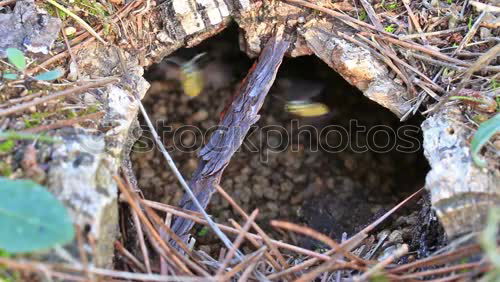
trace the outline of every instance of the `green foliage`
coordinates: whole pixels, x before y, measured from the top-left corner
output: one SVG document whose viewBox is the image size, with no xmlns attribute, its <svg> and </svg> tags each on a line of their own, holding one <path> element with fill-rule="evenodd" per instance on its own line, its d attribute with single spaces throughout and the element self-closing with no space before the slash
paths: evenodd
<svg viewBox="0 0 500 282">
<path fill-rule="evenodd" d="M 481 233 L 479 241 L 486 255 L 493 266 L 493 269 L 488 273 L 485 276 L 482 280 L 485 281 L 500 281 L 500 252 L 498 251 L 497 240 L 497 236 L 499 231 L 500 219 L 500 207 L 494 207 L 489 210 L 489 213 L 487 223 L 485 230 Z"/>
<path fill-rule="evenodd" d="M 472 15 L 470 16 L 469 17 L 468 22 L 467 26 L 468 24 L 468 28 L 469 30 L 472 29 L 473 23 L 473 19 Z"/>
<path fill-rule="evenodd" d="M 50 81 L 55 80 L 62 76 L 63 75 L 63 71 L 59 69 L 55 69 L 55 70 L 48 71 L 35 76 L 34 79 L 41 81 Z"/>
<path fill-rule="evenodd" d="M 7 80 L 14 80 L 18 79 L 18 75 L 13 73 L 5 73 L 4 75 L 3 73 L 3 78 Z"/>
<path fill-rule="evenodd" d="M 364 10 L 362 10 L 359 14 L 359 20 L 364 21 L 367 19 L 367 12 Z"/>
<path fill-rule="evenodd" d="M 495 90 L 499 88 L 500 86 L 500 82 L 495 79 L 492 79 L 491 83 L 490 84 L 492 89 Z"/>
<path fill-rule="evenodd" d="M 490 119 L 482 123 L 475 133 L 471 142 L 471 148 L 472 159 L 474 160 L 475 164 L 481 167 L 486 167 L 486 162 L 484 159 L 480 158 L 479 154 L 481 149 L 488 141 L 492 136 L 500 132 L 500 112 Z"/>
<path fill-rule="evenodd" d="M 390 281 L 386 275 L 382 274 L 377 274 L 373 276 L 372 276 L 369 281 L 372 282 L 388 282 Z"/>
<path fill-rule="evenodd" d="M 6 52 L 8 61 L 15 67 L 18 72 L 22 74 L 25 70 L 27 65 L 25 56 L 22 51 L 16 48 L 7 48 Z M 56 69 L 39 74 L 34 77 L 35 80 L 44 81 L 49 81 L 54 80 L 62 76 L 63 72 L 58 69 Z M 14 73 L 3 73 L 2 78 L 8 80 L 14 80 L 18 79 L 21 75 Z"/>
<path fill-rule="evenodd" d="M 15 146 L 15 142 L 12 140 L 11 139 L 1 142 L 0 143 L 0 153 L 7 153 L 11 151 L 14 147 Z"/>
<path fill-rule="evenodd" d="M 207 235 L 209 231 L 210 230 L 206 227 L 203 227 L 197 234 L 197 236 L 202 237 Z"/>
<path fill-rule="evenodd" d="M 16 48 L 7 48 L 6 52 L 8 61 L 15 67 L 16 67 L 18 71 L 24 71 L 26 67 L 26 59 L 23 53 L 23 52 Z"/>
<path fill-rule="evenodd" d="M 0 140 L 34 140 L 42 142 L 50 143 L 54 143 L 58 140 L 54 138 L 49 136 L 39 135 L 35 134 L 23 133 L 12 131 L 0 131 Z"/>
<path fill-rule="evenodd" d="M 390 3 L 386 5 L 385 6 L 387 10 L 394 10 L 398 8 L 398 3 L 396 2 L 392 2 L 394 3 Z"/>
<path fill-rule="evenodd" d="M 0 161 L 0 174 L 1 176 L 5 176 L 7 177 L 11 175 L 12 173 L 12 169 L 11 165 L 4 161 Z"/>
<path fill-rule="evenodd" d="M 392 33 L 396 31 L 396 26 L 395 24 L 391 24 L 391 25 L 385 27 L 384 30 L 387 32 Z"/>
<path fill-rule="evenodd" d="M 73 240 L 75 231 L 67 210 L 57 199 L 42 186 L 30 180 L 13 180 L 0 177 L 0 231 L 0 248 L 11 253 L 23 253 L 49 249 L 57 245 L 65 244 Z"/>
</svg>

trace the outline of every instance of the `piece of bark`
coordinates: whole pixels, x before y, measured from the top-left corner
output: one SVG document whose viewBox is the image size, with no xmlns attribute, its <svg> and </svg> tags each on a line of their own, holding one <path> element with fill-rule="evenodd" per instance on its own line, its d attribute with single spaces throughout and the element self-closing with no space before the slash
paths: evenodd
<svg viewBox="0 0 500 282">
<path fill-rule="evenodd" d="M 218 128 L 211 137 L 207 145 L 199 152 L 200 160 L 198 167 L 190 182 L 190 187 L 203 207 L 207 206 L 215 189 L 214 185 L 219 184 L 223 172 L 233 155 L 242 143 L 251 126 L 257 122 L 260 117 L 258 113 L 270 88 L 271 88 L 284 55 L 290 43 L 278 37 L 270 39 L 261 54 L 258 61 L 252 67 L 240 87 L 234 99 L 224 112 Z M 182 218 L 176 218 L 172 227 L 173 231 L 184 239 L 194 224 L 192 221 Z M 180 204 L 181 208 L 198 211 L 189 196 L 185 194 Z"/>
</svg>

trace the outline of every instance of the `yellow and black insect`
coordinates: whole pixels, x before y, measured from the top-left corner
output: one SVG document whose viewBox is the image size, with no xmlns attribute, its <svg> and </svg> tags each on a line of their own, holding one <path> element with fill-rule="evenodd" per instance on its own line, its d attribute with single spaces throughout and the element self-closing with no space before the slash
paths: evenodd
<svg viewBox="0 0 500 282">
<path fill-rule="evenodd" d="M 180 79 L 181 85 L 185 94 L 191 97 L 196 97 L 202 92 L 204 87 L 204 83 L 203 74 L 197 63 L 206 53 L 200 53 L 188 61 L 183 63 L 179 62 L 177 59 L 171 58 L 167 59 L 167 61 L 173 63 L 179 67 L 180 71 Z"/>
<path fill-rule="evenodd" d="M 285 110 L 290 113 L 300 117 L 309 118 L 320 117 L 328 114 L 331 112 L 330 108 L 326 105 L 322 103 L 318 102 L 313 102 L 306 100 L 297 100 L 293 101 L 287 101 L 285 105 Z"/>
</svg>

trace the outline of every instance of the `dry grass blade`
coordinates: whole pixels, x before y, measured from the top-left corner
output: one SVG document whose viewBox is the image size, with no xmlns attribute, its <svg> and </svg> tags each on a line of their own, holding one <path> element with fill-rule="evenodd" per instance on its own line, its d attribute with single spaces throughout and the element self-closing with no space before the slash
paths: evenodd
<svg viewBox="0 0 500 282">
<path fill-rule="evenodd" d="M 49 3 L 62 11 L 72 18 L 78 23 L 86 30 L 105 45 L 109 44 L 103 39 L 100 36 L 95 30 L 82 19 L 72 12 L 60 4 L 53 0 L 45 0 Z"/>
<path fill-rule="evenodd" d="M 217 279 L 217 281 L 226 281 L 228 280 L 239 272 L 245 267 L 253 263 L 258 261 L 262 256 L 266 250 L 266 246 L 265 246 L 260 249 L 242 259 L 242 261 L 228 272 L 221 277 L 221 278 Z"/>
<path fill-rule="evenodd" d="M 468 84 L 471 77 L 473 73 L 478 71 L 484 68 L 494 59 L 500 54 L 500 43 L 490 49 L 484 54 L 475 61 L 469 68 L 462 77 L 461 81 L 458 85 L 454 90 L 449 92 L 444 96 L 443 95 L 442 100 L 437 103 L 429 112 L 437 112 L 443 104 L 447 102 L 449 97 L 457 95 L 462 89 L 467 84 Z"/>
<path fill-rule="evenodd" d="M 386 35 L 390 37 L 394 37 L 394 34 L 384 31 L 385 30 L 380 31 L 374 26 L 366 23 L 357 19 L 355 19 L 349 16 L 335 11 L 324 7 L 319 6 L 313 3 L 301 0 L 281 0 L 288 3 L 292 3 L 297 4 L 302 6 L 320 11 L 332 16 L 336 19 L 342 20 L 347 24 L 351 26 L 356 25 L 364 27 L 381 33 Z"/>
<path fill-rule="evenodd" d="M 134 265 L 136 267 L 141 271 L 144 272 L 146 271 L 145 266 L 132 254 L 118 241 L 117 242 L 116 240 L 114 245 L 116 250 L 122 254 L 125 257 L 131 261 Z"/>
<path fill-rule="evenodd" d="M 282 254 L 280 252 L 272 242 L 268 235 L 262 230 L 258 224 L 254 222 L 252 226 L 263 239 L 266 244 L 271 251 L 278 259 L 281 265 L 281 266 L 272 264 L 279 269 L 286 268 L 288 267 L 288 265 Z M 232 207 L 242 216 L 243 216 L 246 221 L 249 217 L 245 212 L 220 185 L 215 185 L 215 187 L 225 200 L 229 202 Z M 274 262 L 274 259 L 270 260 Z"/>
<path fill-rule="evenodd" d="M 483 263 L 479 262 L 475 263 L 467 263 L 451 266 L 425 271 L 418 272 L 410 274 L 404 275 L 399 276 L 400 279 L 405 279 L 422 278 L 425 276 L 429 276 L 446 274 L 451 272 L 462 271 L 468 269 L 476 269 L 483 265 Z"/>
<path fill-rule="evenodd" d="M 368 270 L 362 275 L 358 277 L 355 278 L 354 281 L 366 281 L 372 276 L 376 274 L 381 272 L 385 266 L 389 265 L 391 263 L 396 259 L 404 255 L 408 252 L 409 247 L 405 244 L 402 244 L 404 245 L 400 248 L 393 254 L 391 256 L 380 262 Z"/>
<path fill-rule="evenodd" d="M 138 103 L 142 114 L 153 136 L 155 142 L 159 147 L 160 150 L 167 162 L 169 166 L 185 191 L 194 204 L 197 209 L 199 210 L 206 220 L 209 226 L 214 232 L 218 236 L 228 249 L 232 248 L 232 244 L 228 237 L 224 234 L 207 213 L 193 192 L 176 166 L 173 160 L 170 155 L 165 148 L 150 119 L 142 103 L 138 97 L 135 97 Z M 242 255 L 241 252 L 237 251 L 236 256 L 241 259 Z"/>
<path fill-rule="evenodd" d="M 356 261 L 365 265 L 365 261 L 355 256 L 348 251 L 342 249 L 341 246 L 329 237 L 314 230 L 310 228 L 305 226 L 301 226 L 293 223 L 281 221 L 273 220 L 270 224 L 274 227 L 280 228 L 288 230 L 305 235 L 322 242 L 329 246 L 332 250 L 332 254 L 339 252 L 343 254 L 346 257 L 353 261 Z"/>
<path fill-rule="evenodd" d="M 192 221 L 200 224 L 207 225 L 207 221 L 199 217 L 191 215 L 192 214 L 188 213 L 193 211 L 181 211 L 177 208 L 172 208 L 167 205 L 162 204 L 158 203 L 153 204 L 149 201 L 143 201 L 146 205 L 150 205 L 154 208 L 165 211 L 165 212 L 169 212 L 176 216 L 183 217 Z M 328 260 L 331 258 L 329 256 L 322 254 L 309 250 L 293 245 L 282 242 L 277 240 L 271 239 L 270 242 L 277 247 L 287 249 L 296 253 L 317 258 L 323 260 Z M 233 228 L 221 224 L 217 224 L 218 227 L 226 232 L 234 234 L 238 234 L 241 232 L 237 229 Z M 247 235 L 255 239 L 255 240 L 264 241 L 262 237 L 256 234 L 248 233 Z"/>
<path fill-rule="evenodd" d="M 11 107 L 6 109 L 0 110 L 0 117 L 12 114 L 21 111 L 25 110 L 29 108 L 52 100 L 63 97 L 73 94 L 77 94 L 82 93 L 88 89 L 100 87 L 110 83 L 116 82 L 120 81 L 114 77 L 109 77 L 107 78 L 101 79 L 93 82 L 89 82 L 82 85 L 56 92 L 29 102 L 24 103 L 16 106 Z"/>
<path fill-rule="evenodd" d="M 229 251 L 222 262 L 217 272 L 216 271 L 216 276 L 220 276 L 225 270 L 227 266 L 230 262 L 231 260 L 234 256 L 237 250 L 243 242 L 246 236 L 246 234 L 250 228 L 255 219 L 258 214 L 258 209 L 255 209 L 252 213 L 235 240 L 233 246 L 235 246 L 231 249 Z"/>
<path fill-rule="evenodd" d="M 377 29 L 379 31 L 384 31 L 384 28 L 380 21 L 380 20 L 374 10 L 370 3 L 366 0 L 360 0 L 360 1 L 368 16 L 370 20 Z"/>
<path fill-rule="evenodd" d="M 439 255 L 434 256 L 417 261 L 403 265 L 388 271 L 391 273 L 399 273 L 407 270 L 414 269 L 421 267 L 428 267 L 434 265 L 442 264 L 451 262 L 462 258 L 468 256 L 473 255 L 482 250 L 478 244 L 473 245 L 464 247 L 457 250 Z"/>
<path fill-rule="evenodd" d="M 138 205 L 136 201 L 130 192 L 128 188 L 126 188 L 124 184 L 118 176 L 113 176 L 121 192 L 126 198 L 128 203 L 137 214 L 139 218 L 146 227 L 153 237 L 155 241 L 162 249 L 167 255 L 166 256 L 171 264 L 176 266 L 180 268 L 184 273 L 193 274 L 180 259 L 174 253 L 167 244 L 163 241 L 158 233 L 151 223 L 147 218 Z"/>
<path fill-rule="evenodd" d="M 69 127 L 75 125 L 79 123 L 86 122 L 93 120 L 97 120 L 104 116 L 104 112 L 95 112 L 97 113 L 93 113 L 79 117 L 71 119 L 55 121 L 54 123 L 47 125 L 42 125 L 37 127 L 31 128 L 26 129 L 21 131 L 23 133 L 29 133 L 33 134 L 56 129 L 65 127 Z"/>
<path fill-rule="evenodd" d="M 143 233 L 142 226 L 140 223 L 137 213 L 134 211 L 132 211 L 132 217 L 134 224 L 135 227 L 137 231 L 137 235 L 139 240 L 139 243 L 143 257 L 144 262 L 147 273 L 152 273 L 151 268 L 151 266 L 149 258 L 149 252 L 144 239 L 144 235 Z"/>
</svg>

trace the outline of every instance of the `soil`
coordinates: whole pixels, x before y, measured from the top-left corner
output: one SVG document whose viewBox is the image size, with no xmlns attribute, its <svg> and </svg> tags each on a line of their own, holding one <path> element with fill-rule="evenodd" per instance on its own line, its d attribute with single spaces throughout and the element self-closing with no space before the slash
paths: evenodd
<svg viewBox="0 0 500 282">
<path fill-rule="evenodd" d="M 222 178 L 221 185 L 247 212 L 259 208 L 258 223 L 271 233 L 276 232 L 268 227 L 270 219 L 282 219 L 305 224 L 340 241 L 343 232 L 351 235 L 410 194 L 423 186 L 428 167 L 420 147 L 421 139 L 418 118 L 403 124 L 389 111 L 369 100 L 315 57 L 285 59 L 278 76 L 278 81 L 265 102 L 257 128 L 248 135 L 242 149 L 234 155 Z M 238 50 L 236 30 L 230 30 L 191 49 L 182 49 L 170 56 L 186 60 L 202 52 L 207 52 L 207 58 L 201 68 L 206 86 L 200 96 L 192 98 L 184 94 L 179 84 L 178 67 L 165 61 L 151 68 L 146 76 L 152 85 L 143 101 L 183 175 L 188 179 L 197 167 L 197 152 L 208 139 L 210 130 L 217 125 L 221 112 L 253 61 Z M 152 138 L 143 125 L 143 137 L 136 143 L 131 158 L 140 187 L 146 198 L 176 205 L 184 193 L 158 151 L 152 145 Z M 353 120 L 366 127 L 384 126 L 395 131 L 403 125 L 412 126 L 412 148 L 403 150 L 392 149 L 387 152 L 361 151 L 354 146 L 389 144 L 408 146 L 405 140 L 365 131 L 356 135 L 351 130 L 349 138 L 334 133 L 309 136 L 308 132 L 320 131 L 329 125 L 341 126 L 348 129 Z M 298 118 L 285 111 L 284 102 L 291 98 L 318 101 L 328 105 L 332 111 L 326 118 Z M 410 233 L 421 221 L 432 216 L 429 209 L 421 215 L 425 200 L 400 213 L 400 217 L 413 217 L 413 220 L 394 219 L 394 228 L 406 228 L 408 244 L 418 235 Z M 229 218 L 242 219 L 215 193 L 207 210 L 216 221 L 225 223 Z M 207 250 L 219 241 L 209 233 L 196 239 Z M 316 242 L 303 238 L 288 238 L 308 248 L 317 248 Z M 332 144 L 341 146 L 352 145 L 338 152 L 328 152 L 325 147 Z M 194 234 L 202 235 L 200 226 Z M 298 89 L 305 93 L 297 96 Z"/>
</svg>

